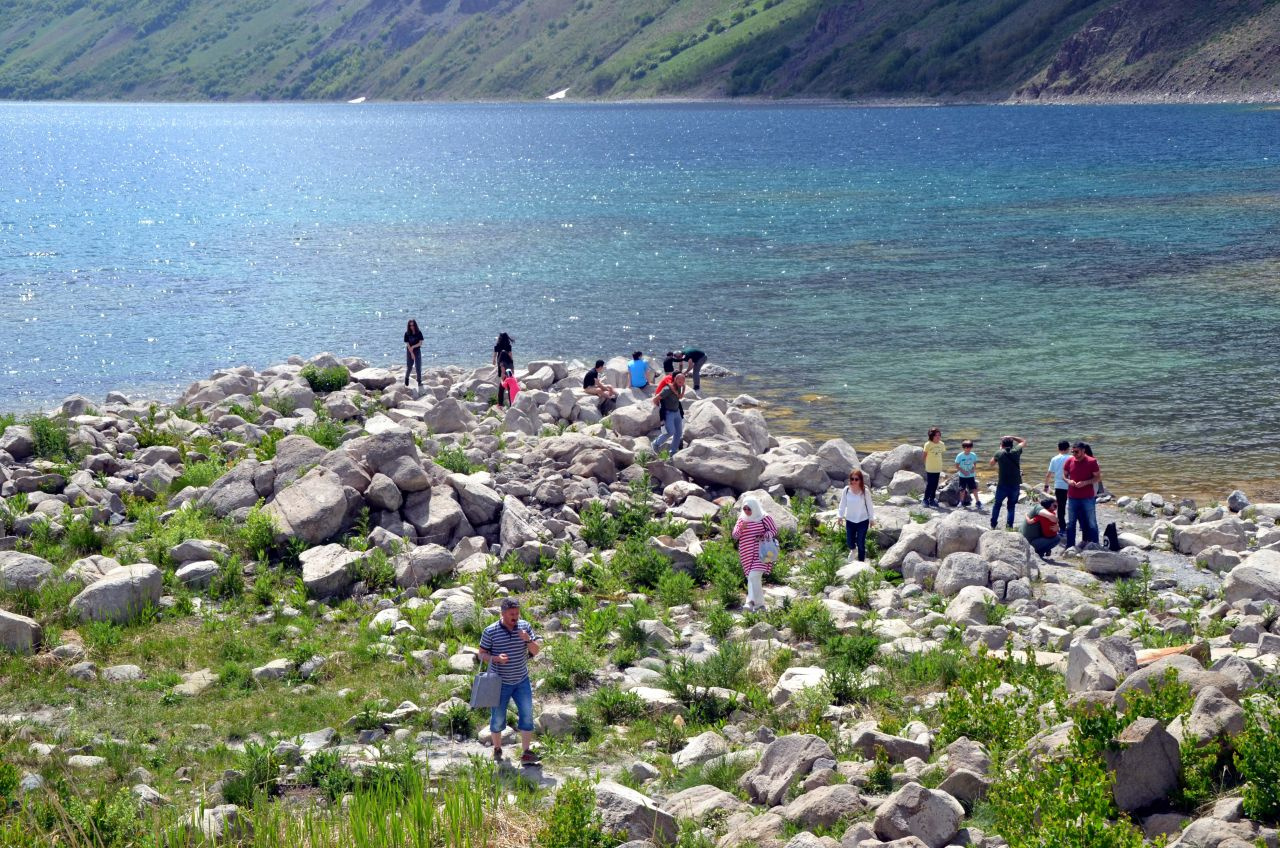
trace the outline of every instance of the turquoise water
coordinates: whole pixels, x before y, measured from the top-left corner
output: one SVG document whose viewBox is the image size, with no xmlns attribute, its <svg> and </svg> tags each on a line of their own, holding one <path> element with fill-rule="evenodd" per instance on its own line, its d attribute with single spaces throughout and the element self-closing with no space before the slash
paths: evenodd
<svg viewBox="0 0 1280 848">
<path fill-rule="evenodd" d="M 1059 436 L 1091 438 L 1114 485 L 1162 485 L 1164 491 L 1220 492 L 1239 481 L 1267 490 L 1280 457 L 1280 384 L 1276 364 L 1280 322 L 1280 111 L 1250 106 L 876 108 L 692 105 L 120 105 L 4 104 L 0 118 L 0 408 L 34 408 L 78 391 L 95 397 L 114 387 L 165 396 L 221 365 L 269 363 L 326 349 L 381 361 L 399 359 L 404 321 L 414 315 L 426 330 L 429 362 L 483 361 L 499 328 L 517 337 L 517 355 L 598 356 L 694 342 L 746 377 L 739 385 L 789 407 L 791 429 L 840 434 L 861 446 L 921 437 L 932 423 L 989 447 L 1006 431 L 1032 437 L 1034 465 Z"/>
</svg>

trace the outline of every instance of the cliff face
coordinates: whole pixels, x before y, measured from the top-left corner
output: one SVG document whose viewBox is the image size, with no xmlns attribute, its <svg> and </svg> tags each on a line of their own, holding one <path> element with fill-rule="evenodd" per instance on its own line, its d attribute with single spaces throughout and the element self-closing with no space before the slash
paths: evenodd
<svg viewBox="0 0 1280 848">
<path fill-rule="evenodd" d="M 1154 0 L 881 0 L 224 0 L 0 0 L 0 99 L 133 99 L 225 100 L 377 98 L 390 99 L 538 98 L 568 85 L 571 97 L 728 96 L 1051 98 L 1078 96 L 1250 96 L 1280 88 L 1280 1 L 1272 0 L 1206 0 L 1189 4 Z"/>
</svg>

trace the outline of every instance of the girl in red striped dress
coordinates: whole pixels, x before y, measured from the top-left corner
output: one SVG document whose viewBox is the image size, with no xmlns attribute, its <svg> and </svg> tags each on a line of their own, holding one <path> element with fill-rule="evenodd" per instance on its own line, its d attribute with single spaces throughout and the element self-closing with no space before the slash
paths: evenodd
<svg viewBox="0 0 1280 848">
<path fill-rule="evenodd" d="M 776 539 L 778 534 L 777 527 L 773 520 L 764 510 L 758 498 L 752 496 L 744 499 L 741 514 L 731 534 L 738 544 L 739 561 L 748 582 L 748 597 L 745 607 L 747 611 L 763 610 L 765 606 L 762 585 L 763 575 L 772 571 L 772 564 L 761 561 L 759 552 L 761 541 L 765 539 Z"/>
</svg>

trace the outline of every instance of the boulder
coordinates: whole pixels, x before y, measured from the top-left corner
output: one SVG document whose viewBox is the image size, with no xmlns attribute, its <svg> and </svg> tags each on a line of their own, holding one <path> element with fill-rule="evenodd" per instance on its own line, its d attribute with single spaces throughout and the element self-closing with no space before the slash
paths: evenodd
<svg viewBox="0 0 1280 848">
<path fill-rule="evenodd" d="M 190 562 L 225 559 L 231 552 L 226 545 L 216 541 L 209 540 L 189 539 L 171 548 L 169 554 L 175 564 L 182 565 Z"/>
<path fill-rule="evenodd" d="M 1140 563 L 1137 558 L 1124 553 L 1105 550 L 1085 551 L 1081 568 L 1091 574 L 1098 576 L 1113 576 L 1120 577 L 1132 575 L 1138 570 Z"/>
<path fill-rule="evenodd" d="M 398 555 L 394 560 L 397 586 L 403 589 L 422 586 L 429 583 L 437 577 L 452 573 L 456 564 L 453 554 L 447 549 L 439 545 L 428 544 L 415 547 Z"/>
<path fill-rule="evenodd" d="M 889 494 L 893 496 L 918 496 L 924 492 L 926 484 L 925 478 L 922 474 L 906 470 L 900 470 L 893 475 L 888 484 Z"/>
<path fill-rule="evenodd" d="M 882 569 L 900 571 L 907 554 L 916 553 L 923 557 L 930 558 L 935 556 L 937 548 L 934 528 L 916 523 L 907 523 L 902 527 L 898 540 L 884 552 L 879 564 Z"/>
<path fill-rule="evenodd" d="M 303 582 L 309 597 L 319 599 L 344 596 L 353 582 L 352 567 L 362 558 L 361 554 L 347 549 L 339 544 L 333 543 L 305 550 L 300 556 Z"/>
<path fill-rule="evenodd" d="M 875 760 L 878 751 L 883 750 L 891 762 L 902 763 L 914 756 L 927 761 L 930 755 L 930 746 L 918 741 L 881 732 L 874 725 L 873 721 L 855 727 L 848 737 L 849 748 L 858 753 L 866 760 Z"/>
<path fill-rule="evenodd" d="M 945 598 L 954 597 L 965 586 L 987 586 L 990 574 L 988 562 L 977 554 L 960 552 L 948 555 L 942 562 L 935 580 L 935 591 Z"/>
<path fill-rule="evenodd" d="M 553 704 L 544 708 L 538 718 L 538 728 L 542 733 L 554 736 L 567 736 L 572 732 L 577 723 L 578 717 L 578 711 L 576 706 L 572 704 Z"/>
<path fill-rule="evenodd" d="M 1223 595 L 1228 604 L 1250 601 L 1280 603 L 1280 552 L 1272 550 L 1259 550 L 1251 555 L 1240 565 L 1232 569 L 1223 583 Z"/>
<path fill-rule="evenodd" d="M 216 562 L 208 560 L 187 563 L 176 570 L 175 577 L 178 582 L 191 589 L 205 589 L 221 569 Z"/>
<path fill-rule="evenodd" d="M 42 628 L 35 620 L 22 615 L 0 610 L 0 649 L 15 653 L 29 653 L 39 648 L 42 640 Z"/>
<path fill-rule="evenodd" d="M 1101 639 L 1083 639 L 1072 644 L 1068 653 L 1067 670 L 1067 686 L 1070 693 L 1090 691 L 1114 691 L 1122 680 L 1137 670 L 1136 652 L 1127 639 L 1113 636 Z"/>
<path fill-rule="evenodd" d="M 274 490 L 277 495 L 311 468 L 319 464 L 330 452 L 306 436 L 296 435 L 288 435 L 277 443 L 273 466 L 275 470 Z"/>
<path fill-rule="evenodd" d="M 770 701 L 776 705 L 784 705 L 790 702 L 796 694 L 806 689 L 822 685 L 826 678 L 826 669 L 819 667 L 797 667 L 787 668 L 782 674 L 770 693 Z"/>
<path fill-rule="evenodd" d="M 21 461 L 29 458 L 34 454 L 35 442 L 30 427 L 23 425 L 9 425 L 0 436 L 0 451 L 8 454 L 16 460 Z"/>
<path fill-rule="evenodd" d="M 1145 692 L 1151 692 L 1152 681 L 1162 681 L 1168 669 L 1173 669 L 1179 681 L 1189 686 L 1193 695 L 1198 695 L 1201 690 L 1208 686 L 1216 687 L 1229 697 L 1235 699 L 1239 694 L 1238 684 L 1235 680 L 1221 673 L 1207 670 L 1195 659 L 1184 654 L 1175 654 L 1158 660 L 1130 674 L 1117 688 L 1117 692 L 1122 696 L 1127 692 L 1136 689 Z"/>
<path fill-rule="evenodd" d="M 660 418 L 658 408 L 646 399 L 642 399 L 640 403 L 634 403 L 616 408 L 609 418 L 613 432 L 620 436 L 633 437 L 648 435 L 660 426 Z"/>
<path fill-rule="evenodd" d="M 714 731 L 707 731 L 689 740 L 683 749 L 672 756 L 672 763 L 675 768 L 682 770 L 722 756 L 728 753 L 728 744 L 724 737 Z"/>
<path fill-rule="evenodd" d="M 789 492 L 804 492 L 816 495 L 826 492 L 831 486 L 830 478 L 816 457 L 806 456 L 783 455 L 770 457 L 759 477 L 757 485 L 763 488 L 781 486 Z"/>
<path fill-rule="evenodd" d="M 817 450 L 816 455 L 824 470 L 832 480 L 839 481 L 842 486 L 854 468 L 861 467 L 856 449 L 843 439 L 833 439 L 827 441 Z"/>
<path fill-rule="evenodd" d="M 0 551 L 0 590 L 11 592 L 34 592 L 52 576 L 53 565 L 40 557 L 15 551 Z"/>
<path fill-rule="evenodd" d="M 366 502 L 371 508 L 389 511 L 398 511 L 403 503 L 403 495 L 391 478 L 378 472 L 372 478 L 364 494 Z"/>
<path fill-rule="evenodd" d="M 73 580 L 79 582 L 82 586 L 94 583 L 111 570 L 120 567 L 120 563 L 113 558 L 98 554 L 94 554 L 74 561 L 62 576 L 62 580 Z"/>
<path fill-rule="evenodd" d="M 196 502 L 198 507 L 210 511 L 218 517 L 225 517 L 238 510 L 251 508 L 261 498 L 271 495 L 273 489 L 269 486 L 266 492 L 261 492 L 254 483 L 262 466 L 256 459 L 245 459 L 238 463 L 229 471 L 214 481 Z"/>
<path fill-rule="evenodd" d="M 649 840 L 664 844 L 674 843 L 678 833 L 678 827 L 674 816 L 660 808 L 653 800 L 639 792 L 610 780 L 604 780 L 596 785 L 596 806 L 606 830 L 624 833 L 631 840 Z"/>
<path fill-rule="evenodd" d="M 70 603 L 70 610 L 82 621 L 108 621 L 120 624 L 130 621 L 149 605 L 158 606 L 163 588 L 163 577 L 159 569 L 149 563 L 140 563 L 114 569 L 81 591 Z"/>
<path fill-rule="evenodd" d="M 457 530 L 461 525 L 465 517 L 458 503 L 453 499 L 453 489 L 443 486 L 438 486 L 424 492 L 416 492 L 407 497 L 403 511 L 404 516 L 414 527 L 419 536 L 418 541 L 425 544 L 436 544 L 444 546 L 452 543 Z"/>
<path fill-rule="evenodd" d="M 770 807 L 780 803 L 794 781 L 807 775 L 816 761 L 820 759 L 834 759 L 834 755 L 825 740 L 818 736 L 805 734 L 791 734 L 776 739 L 766 747 L 758 764 L 741 777 L 739 783 L 754 803 Z"/>
<path fill-rule="evenodd" d="M 992 564 L 1000 562 L 1010 565 L 1017 571 L 1019 577 L 1029 577 L 1038 558 L 1030 544 L 1020 533 L 1012 533 L 1002 530 L 988 530 L 979 539 L 978 554 Z"/>
<path fill-rule="evenodd" d="M 1248 537 L 1243 522 L 1238 518 L 1233 516 L 1219 520 L 1174 527 L 1174 546 L 1178 552 L 1194 557 L 1206 548 L 1216 545 L 1226 550 L 1239 551 L 1246 549 Z"/>
<path fill-rule="evenodd" d="M 434 433 L 457 433 L 470 431 L 475 426 L 475 417 L 457 398 L 447 397 L 427 409 L 423 416 L 423 421 Z"/>
<path fill-rule="evenodd" d="M 1204 745 L 1216 739 L 1232 739 L 1244 731 L 1245 715 L 1241 706 L 1227 696 L 1215 686 L 1205 686 L 1198 694 L 1189 715 L 1183 725 L 1183 737 Z"/>
<path fill-rule="evenodd" d="M 283 542 L 291 538 L 298 538 L 310 545 L 317 545 L 335 536 L 346 527 L 348 515 L 348 501 L 345 488 L 336 473 L 322 467 L 312 470 L 281 492 L 264 510 L 275 524 L 277 543 Z"/>
<path fill-rule="evenodd" d="M 459 474 L 450 474 L 447 481 L 456 494 L 463 513 L 473 528 L 493 523 L 497 520 L 504 503 L 503 496 L 490 487 L 471 476 Z"/>
<path fill-rule="evenodd" d="M 919 446 L 903 444 L 878 457 L 879 461 L 873 470 L 872 485 L 877 488 L 887 486 L 892 480 L 898 471 L 904 470 L 921 475 L 922 479 L 925 472 L 923 449 Z"/>
<path fill-rule="evenodd" d="M 944 558 L 954 553 L 974 553 L 978 551 L 980 538 L 989 530 L 989 523 L 985 515 L 958 510 L 947 514 L 938 524 L 936 533 L 938 558 Z"/>
<path fill-rule="evenodd" d="M 1000 601 L 995 593 L 984 586 L 971 585 L 963 587 L 947 605 L 945 615 L 948 620 L 967 627 L 986 625 L 988 620 L 988 609 Z"/>
<path fill-rule="evenodd" d="M 945 792 L 927 789 L 913 782 L 905 785 L 877 807 L 874 822 L 876 836 L 886 841 L 915 837 L 931 848 L 944 848 L 958 832 L 964 813 L 962 805 L 953 797 Z"/>
<path fill-rule="evenodd" d="M 234 803 L 210 807 L 202 807 L 192 813 L 192 820 L 196 828 L 213 844 L 223 844 L 252 838 L 253 828 L 248 819 L 240 813 L 239 809 Z"/>
<path fill-rule="evenodd" d="M 705 438 L 718 437 L 737 439 L 740 435 L 738 430 L 724 411 L 727 406 L 722 398 L 701 399 L 687 406 L 683 430 L 686 443 Z"/>
<path fill-rule="evenodd" d="M 676 468 L 698 483 L 704 485 L 726 486 L 738 491 L 745 491 L 756 488 L 765 467 L 764 461 L 740 441 L 699 440 L 675 455 L 671 462 Z"/>
<path fill-rule="evenodd" d="M 744 492 L 737 500 L 734 509 L 740 509 L 744 499 L 749 496 L 754 496 L 758 498 L 763 509 L 774 521 L 780 531 L 795 531 L 799 529 L 799 522 L 794 513 L 785 505 L 776 501 L 765 489 L 757 489 Z"/>
<path fill-rule="evenodd" d="M 388 369 L 371 367 L 358 370 L 350 374 L 351 381 L 359 384 L 366 388 L 379 391 L 394 385 L 397 381 L 397 375 Z"/>
<path fill-rule="evenodd" d="M 515 550 L 528 542 L 539 541 L 538 523 L 532 512 L 517 498 L 509 495 L 504 498 L 502 515 L 500 522 L 500 543 L 506 551 Z"/>
<path fill-rule="evenodd" d="M 712 785 L 703 784 L 672 794 L 660 807 L 678 819 L 688 819 L 701 823 L 714 814 L 718 816 L 748 811 L 752 808 L 737 797 Z"/>
<path fill-rule="evenodd" d="M 1103 752 L 1109 768 L 1115 773 L 1113 792 L 1117 806 L 1121 811 L 1130 812 L 1146 808 L 1165 799 L 1178 788 L 1181 765 L 1178 743 L 1156 719 L 1141 717 L 1128 726 L 1116 739 L 1117 749 Z"/>
<path fill-rule="evenodd" d="M 382 465 L 379 471 L 391 480 L 394 485 L 402 492 L 409 493 L 427 490 L 432 486 L 432 479 L 423 467 L 419 459 L 412 457 L 405 456 L 396 458 Z"/>
<path fill-rule="evenodd" d="M 807 828 L 830 827 L 843 820 L 850 820 L 866 809 L 867 804 L 854 786 L 846 783 L 818 787 L 801 795 L 787 805 L 781 812 L 783 820 Z"/>
</svg>

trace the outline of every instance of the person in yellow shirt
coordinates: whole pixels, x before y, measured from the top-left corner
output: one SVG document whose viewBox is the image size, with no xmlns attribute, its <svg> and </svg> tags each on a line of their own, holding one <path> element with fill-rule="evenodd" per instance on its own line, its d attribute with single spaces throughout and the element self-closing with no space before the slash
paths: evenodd
<svg viewBox="0 0 1280 848">
<path fill-rule="evenodd" d="M 941 473 L 943 469 L 943 458 L 946 448 L 941 437 L 941 430 L 935 426 L 928 431 L 928 439 L 923 446 L 925 460 L 926 484 L 923 503 L 925 507 L 939 508 L 940 504 L 935 500 Z"/>
</svg>

